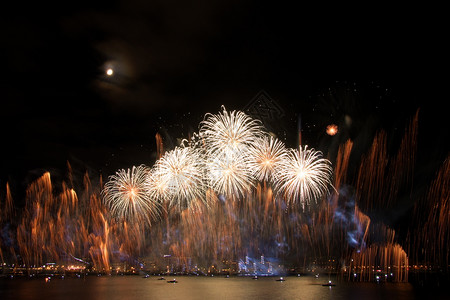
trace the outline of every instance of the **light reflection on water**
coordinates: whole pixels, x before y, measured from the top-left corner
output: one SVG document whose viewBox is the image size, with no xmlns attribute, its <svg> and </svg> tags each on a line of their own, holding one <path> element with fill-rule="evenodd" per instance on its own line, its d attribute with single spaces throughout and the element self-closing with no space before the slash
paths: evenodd
<svg viewBox="0 0 450 300">
<path fill-rule="evenodd" d="M 429 298 L 430 294 L 423 291 L 419 294 L 412 285 L 405 283 L 396 284 L 390 283 L 379 284 L 369 283 L 336 282 L 336 287 L 326 287 L 321 285 L 328 282 L 328 278 L 321 278 L 317 279 L 311 276 L 303 277 L 287 277 L 281 282 L 272 277 L 262 277 L 257 280 L 253 280 L 248 277 L 198 277 L 182 276 L 176 277 L 178 283 L 166 283 L 175 277 L 168 277 L 164 280 L 159 280 L 154 276 L 143 278 L 139 276 L 128 276 L 100 277 L 90 276 L 85 279 L 66 278 L 65 280 L 54 278 L 46 284 L 44 278 L 28 280 L 24 279 L 0 279 L 0 299 L 53 299 L 80 300 L 147 299 L 424 299 Z M 432 299 L 444 299 L 436 296 Z"/>
</svg>

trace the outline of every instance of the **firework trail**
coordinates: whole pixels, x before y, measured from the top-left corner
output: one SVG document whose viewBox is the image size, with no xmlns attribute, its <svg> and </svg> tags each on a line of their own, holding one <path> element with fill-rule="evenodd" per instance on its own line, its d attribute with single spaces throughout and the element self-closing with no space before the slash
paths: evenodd
<svg viewBox="0 0 450 300">
<path fill-rule="evenodd" d="M 127 172 L 123 169 L 117 171 L 115 175 L 110 176 L 102 192 L 105 204 L 109 209 L 112 215 L 119 219 L 123 219 L 131 221 L 144 220 L 150 224 L 152 219 L 158 218 L 160 211 L 160 203 L 157 201 L 153 201 L 153 198 L 149 197 L 147 186 L 147 178 L 149 171 L 148 167 L 141 165 L 137 167 L 133 166 L 131 170 L 127 168 Z"/>
</svg>

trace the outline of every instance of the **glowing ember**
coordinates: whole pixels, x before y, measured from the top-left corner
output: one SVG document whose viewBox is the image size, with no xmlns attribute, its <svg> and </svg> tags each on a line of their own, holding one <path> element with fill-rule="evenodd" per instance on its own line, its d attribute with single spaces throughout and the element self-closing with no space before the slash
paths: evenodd
<svg viewBox="0 0 450 300">
<path fill-rule="evenodd" d="M 326 133 L 331 136 L 335 136 L 333 135 L 337 134 L 338 130 L 338 126 L 334 124 L 333 124 L 326 126 Z"/>
</svg>

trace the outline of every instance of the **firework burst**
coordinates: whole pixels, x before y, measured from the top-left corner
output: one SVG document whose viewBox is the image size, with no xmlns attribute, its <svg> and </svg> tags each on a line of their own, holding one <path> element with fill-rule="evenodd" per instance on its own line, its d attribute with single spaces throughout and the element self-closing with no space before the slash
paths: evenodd
<svg viewBox="0 0 450 300">
<path fill-rule="evenodd" d="M 303 208 L 312 200 L 316 200 L 323 196 L 331 185 L 331 178 L 332 170 L 330 161 L 326 159 L 322 158 L 322 153 L 313 149 L 309 149 L 305 146 L 304 150 L 300 147 L 298 150 L 290 149 L 286 158 L 282 160 L 280 167 L 276 175 L 275 185 L 276 189 L 283 197 L 287 201 L 291 203 L 300 202 Z"/>
<path fill-rule="evenodd" d="M 204 199 L 205 188 L 204 179 L 204 159 L 200 154 L 199 150 L 188 147 L 178 147 L 173 150 L 166 152 L 155 164 L 150 173 L 148 179 L 148 189 L 151 197 L 155 199 L 169 201 L 170 206 L 176 206 L 179 208 L 189 207 L 191 204 L 199 202 L 194 200 Z"/>
<path fill-rule="evenodd" d="M 102 192 L 103 196 L 103 200 L 113 216 L 119 219 L 125 219 L 130 221 L 143 220 L 147 221 L 150 225 L 151 219 L 158 218 L 160 211 L 160 205 L 157 201 L 153 201 L 149 196 L 146 184 L 149 168 L 143 165 L 137 166 L 139 167 L 134 166 L 126 171 L 123 169 L 117 171 L 115 175 L 111 175 Z"/>
<path fill-rule="evenodd" d="M 334 124 L 331 124 L 326 127 L 326 132 L 328 135 L 333 136 L 337 134 L 338 132 L 338 126 Z"/>
<path fill-rule="evenodd" d="M 168 202 L 169 207 L 175 207 L 180 210 L 201 205 L 209 206 L 206 195 L 207 189 L 231 199 L 243 198 L 251 192 L 257 181 L 271 183 L 280 196 L 290 203 L 300 202 L 304 208 L 312 199 L 316 200 L 326 192 L 330 184 L 331 166 L 329 161 L 321 157 L 322 153 L 311 149 L 287 150 L 282 142 L 267 133 L 259 120 L 253 119 L 241 111 L 228 112 L 223 106 L 222 111 L 217 114 L 206 114 L 200 125 L 199 133 L 193 135 L 191 139 L 182 141 L 181 146 L 165 153 L 150 170 L 141 166 L 127 172 L 123 170 L 114 175 L 104 189 L 105 201 L 116 215 L 122 216 L 144 215 L 145 210 L 155 214 L 154 209 L 150 209 L 150 205 Z"/>
<path fill-rule="evenodd" d="M 216 156 L 210 157 L 207 161 L 206 167 L 208 174 L 208 181 L 211 188 L 218 193 L 229 197 L 236 196 L 243 196 L 253 186 L 251 172 L 248 166 L 248 162 L 247 157 L 241 153 L 239 154 L 231 152 L 223 152 Z"/>
<path fill-rule="evenodd" d="M 228 156 L 231 153 L 243 153 L 247 152 L 250 146 L 257 146 L 256 142 L 257 138 L 263 137 L 265 134 L 263 130 L 264 129 L 259 120 L 253 119 L 241 111 L 237 111 L 227 112 L 225 108 L 222 106 L 223 112 L 216 115 L 210 114 L 205 114 L 205 120 L 201 122 L 199 132 L 205 143 L 208 155 L 217 154 L 224 152 L 226 152 Z"/>
<path fill-rule="evenodd" d="M 250 148 L 249 163 L 248 163 L 251 170 L 252 174 L 257 180 L 262 181 L 268 182 L 272 181 L 275 171 L 283 160 L 286 159 L 287 153 L 284 143 L 272 136 L 267 136 L 257 140 L 256 143 L 259 146 Z"/>
</svg>

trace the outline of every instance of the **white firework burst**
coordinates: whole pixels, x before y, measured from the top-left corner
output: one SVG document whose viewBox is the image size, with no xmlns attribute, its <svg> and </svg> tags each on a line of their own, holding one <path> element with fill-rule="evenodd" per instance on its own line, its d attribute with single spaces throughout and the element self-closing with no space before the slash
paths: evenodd
<svg viewBox="0 0 450 300">
<path fill-rule="evenodd" d="M 205 188 L 204 179 L 204 161 L 198 150 L 188 147 L 176 147 L 175 149 L 167 152 L 156 162 L 149 175 L 148 180 L 148 189 L 152 198 L 160 200 L 169 201 L 170 206 L 176 206 L 180 208 L 188 207 L 193 203 L 198 203 L 198 201 L 192 202 L 195 200 L 204 199 Z"/>
<path fill-rule="evenodd" d="M 222 106 L 222 112 L 218 114 L 205 114 L 205 120 L 201 122 L 199 133 L 205 144 L 208 155 L 216 155 L 225 152 L 229 155 L 232 153 L 239 155 L 241 153 L 245 154 L 250 146 L 256 146 L 255 142 L 258 137 L 262 137 L 265 133 L 260 121 L 253 119 L 241 111 L 235 111 L 229 112 Z"/>
<path fill-rule="evenodd" d="M 116 172 L 116 174 L 109 177 L 109 181 L 105 185 L 103 191 L 102 189 L 103 200 L 113 216 L 119 219 L 124 219 L 131 221 L 145 220 L 150 224 L 151 220 L 157 218 L 160 213 L 160 205 L 157 201 L 153 201 L 149 196 L 146 184 L 149 168 L 143 165 L 137 166 L 139 167 L 134 166 L 130 169 L 126 170 L 122 169 Z"/>
<path fill-rule="evenodd" d="M 283 142 L 272 136 L 267 136 L 256 140 L 257 147 L 250 147 L 249 163 L 248 163 L 252 173 L 255 178 L 260 181 L 270 182 L 273 180 L 273 176 L 283 160 L 286 159 L 288 153 Z"/>
<path fill-rule="evenodd" d="M 253 186 L 251 172 L 247 164 L 247 158 L 245 155 L 227 152 L 223 152 L 218 155 L 208 158 L 206 167 L 207 171 L 209 186 L 219 194 L 234 198 L 235 197 L 240 197 L 249 192 L 252 186 Z"/>
<path fill-rule="evenodd" d="M 249 194 L 257 180 L 273 184 L 273 189 L 289 203 L 300 202 L 303 207 L 311 201 L 319 199 L 326 193 L 331 185 L 332 164 L 322 157 L 322 153 L 313 149 L 302 148 L 287 150 L 281 141 L 267 134 L 260 121 L 253 119 L 241 111 L 228 112 L 222 105 L 222 111 L 217 114 L 206 114 L 200 125 L 199 133 L 194 135 L 188 140 L 183 140 L 181 146 L 165 153 L 150 170 L 144 166 L 135 167 L 130 171 L 121 170 L 111 177 L 103 192 L 105 202 L 115 216 L 130 219 L 136 217 L 150 219 L 159 214 L 162 202 L 167 201 L 169 206 L 181 209 L 208 204 L 206 199 L 213 199 L 206 196 L 208 190 L 232 199 L 242 198 Z"/>
<path fill-rule="evenodd" d="M 313 149 L 309 149 L 305 146 L 304 150 L 300 147 L 298 150 L 290 149 L 286 158 L 282 160 L 280 167 L 276 174 L 275 183 L 276 190 L 281 194 L 286 201 L 293 203 L 300 202 L 303 208 L 312 200 L 316 201 L 326 193 L 331 185 L 331 180 L 332 168 L 329 160 L 322 158 L 322 153 Z"/>
</svg>

